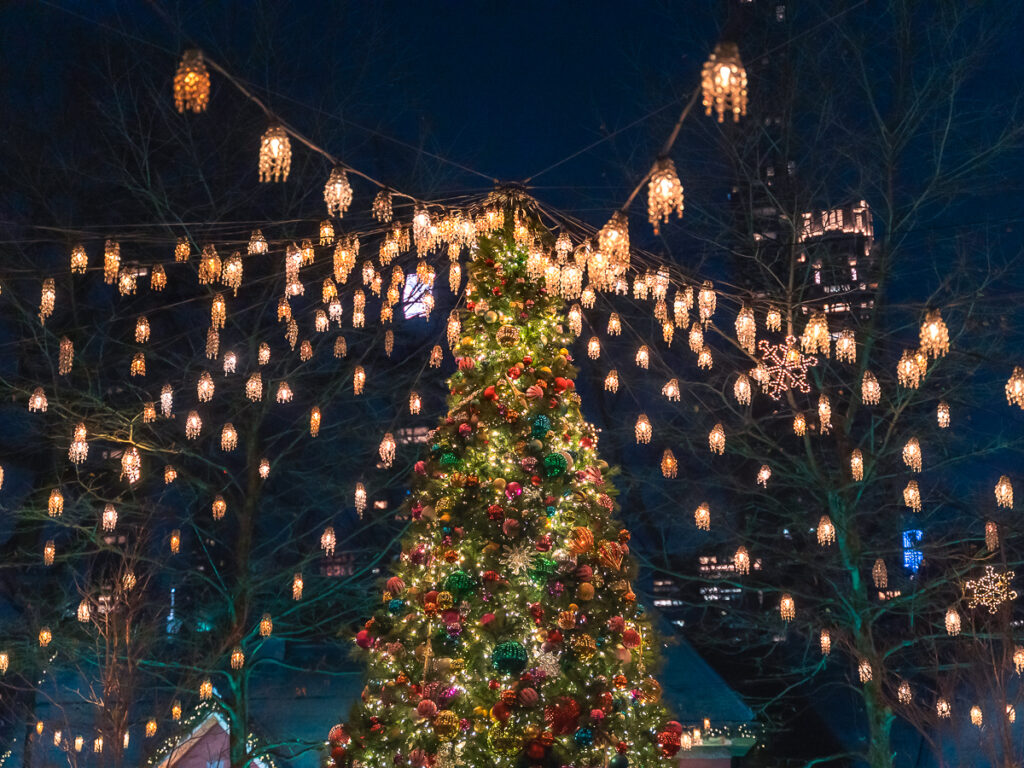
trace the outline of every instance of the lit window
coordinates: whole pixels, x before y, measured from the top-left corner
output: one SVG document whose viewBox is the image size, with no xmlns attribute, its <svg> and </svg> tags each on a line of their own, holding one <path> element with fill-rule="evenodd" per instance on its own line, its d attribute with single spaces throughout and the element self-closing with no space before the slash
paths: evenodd
<svg viewBox="0 0 1024 768">
<path fill-rule="evenodd" d="M 775 16 L 777 22 L 783 22 L 785 19 L 785 5 L 777 5 L 775 9 Z"/>
<path fill-rule="evenodd" d="M 902 532 L 903 556 L 904 567 L 916 574 L 918 571 L 923 561 L 923 551 L 915 547 L 921 543 L 923 536 L 923 531 L 919 529 L 909 529 Z"/>
</svg>

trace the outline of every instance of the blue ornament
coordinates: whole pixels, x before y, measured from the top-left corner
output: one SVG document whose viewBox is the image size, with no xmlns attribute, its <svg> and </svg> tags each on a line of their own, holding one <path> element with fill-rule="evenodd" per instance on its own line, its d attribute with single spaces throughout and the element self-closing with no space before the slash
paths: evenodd
<svg viewBox="0 0 1024 768">
<path fill-rule="evenodd" d="M 405 605 L 404 601 L 398 598 L 392 598 L 388 603 L 388 611 L 392 614 L 397 614 L 401 613 L 404 609 Z"/>
<path fill-rule="evenodd" d="M 594 739 L 594 734 L 592 728 L 584 727 L 577 730 L 574 735 L 573 738 L 576 745 L 582 748 L 590 747 L 593 743 Z"/>
<path fill-rule="evenodd" d="M 534 419 L 532 423 L 531 433 L 533 438 L 538 439 L 542 439 L 551 428 L 551 423 L 549 418 L 543 414 L 539 414 Z"/>
<path fill-rule="evenodd" d="M 546 513 L 547 517 L 552 518 L 556 513 L 556 508 L 553 506 L 546 506 Z"/>
<path fill-rule="evenodd" d="M 609 762 L 609 768 L 628 768 L 629 762 L 625 754 L 615 754 Z"/>
</svg>

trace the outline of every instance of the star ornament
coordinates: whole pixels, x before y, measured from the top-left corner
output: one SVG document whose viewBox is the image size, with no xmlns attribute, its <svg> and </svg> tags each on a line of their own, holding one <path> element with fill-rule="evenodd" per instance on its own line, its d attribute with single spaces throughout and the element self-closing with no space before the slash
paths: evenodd
<svg viewBox="0 0 1024 768">
<path fill-rule="evenodd" d="M 984 574 L 977 579 L 967 581 L 965 586 L 968 594 L 969 605 L 972 609 L 981 606 L 986 607 L 990 613 L 995 613 L 1003 603 L 1017 599 L 1018 594 L 1010 588 L 1015 575 L 1013 571 L 998 572 L 990 565 L 985 567 Z"/>
<path fill-rule="evenodd" d="M 793 389 L 806 394 L 811 390 L 807 377 L 808 370 L 818 364 L 818 358 L 804 353 L 797 347 L 797 339 L 790 334 L 782 344 L 773 344 L 766 340 L 761 340 L 758 345 L 762 353 L 761 363 L 752 373 L 769 396 L 777 400 L 786 392 Z"/>
</svg>

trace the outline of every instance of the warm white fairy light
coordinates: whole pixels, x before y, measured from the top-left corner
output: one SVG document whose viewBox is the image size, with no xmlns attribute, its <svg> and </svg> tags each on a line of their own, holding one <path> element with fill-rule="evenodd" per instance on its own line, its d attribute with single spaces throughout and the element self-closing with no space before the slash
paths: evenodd
<svg viewBox="0 0 1024 768">
<path fill-rule="evenodd" d="M 141 352 L 136 352 L 132 359 L 129 370 L 130 376 L 135 377 L 144 377 L 146 374 L 146 361 L 145 354 Z"/>
<path fill-rule="evenodd" d="M 955 607 L 951 607 L 946 610 L 944 620 L 945 628 L 948 635 L 955 636 L 960 634 L 961 630 L 961 618 Z"/>
<path fill-rule="evenodd" d="M 324 188 L 324 198 L 329 216 L 342 217 L 351 204 L 353 197 L 353 192 L 345 169 L 336 166 L 331 172 Z"/>
<path fill-rule="evenodd" d="M 782 327 L 782 322 L 781 313 L 778 308 L 773 305 L 770 305 L 766 313 L 765 324 L 767 330 L 771 332 L 780 332 Z"/>
<path fill-rule="evenodd" d="M 650 356 L 650 348 L 646 345 L 641 345 L 637 350 L 635 357 L 635 362 L 637 366 L 645 370 L 649 368 Z"/>
<path fill-rule="evenodd" d="M 329 558 L 334 555 L 336 544 L 336 535 L 332 526 L 328 525 L 324 530 L 320 539 L 320 544 L 321 548 Z"/>
<path fill-rule="evenodd" d="M 88 257 L 83 244 L 76 244 L 72 249 L 70 256 L 70 269 L 73 274 L 85 274 L 88 266 Z"/>
<path fill-rule="evenodd" d="M 294 394 L 290 386 L 285 380 L 279 383 L 276 395 L 276 402 L 281 403 L 288 403 L 292 401 Z"/>
<path fill-rule="evenodd" d="M 820 519 L 816 530 L 817 542 L 823 547 L 834 543 L 836 539 L 836 531 L 833 523 L 828 515 L 823 515 Z"/>
<path fill-rule="evenodd" d="M 674 164 L 670 157 L 659 157 L 651 173 L 648 188 L 648 215 L 655 234 L 659 234 L 659 227 L 662 222 L 667 222 L 672 212 L 682 217 L 684 206 L 684 191 Z"/>
<path fill-rule="evenodd" d="M 689 329 L 688 340 L 690 349 L 695 353 L 699 353 L 705 347 L 703 331 L 700 326 L 695 324 Z"/>
<path fill-rule="evenodd" d="M 830 632 L 826 629 L 821 629 L 819 636 L 819 644 L 821 653 L 824 657 L 830 655 L 832 642 Z"/>
<path fill-rule="evenodd" d="M 45 278 L 42 285 L 40 301 L 39 317 L 42 324 L 45 324 L 46 319 L 52 315 L 55 307 L 56 291 L 54 278 Z"/>
<path fill-rule="evenodd" d="M 733 564 L 737 572 L 741 575 L 745 575 L 749 574 L 751 565 L 749 553 L 744 546 L 737 547 L 737 549 L 733 557 Z"/>
<path fill-rule="evenodd" d="M 54 540 L 49 540 L 44 544 L 43 561 L 45 566 L 51 566 L 54 561 L 56 550 Z"/>
<path fill-rule="evenodd" d="M 990 520 L 985 523 L 985 536 L 986 548 L 990 551 L 995 551 L 999 546 L 999 531 L 998 524 Z"/>
<path fill-rule="evenodd" d="M 118 520 L 118 513 L 115 506 L 111 503 L 107 503 L 104 507 L 101 517 L 101 523 L 102 529 L 106 532 L 113 532 L 116 528 Z"/>
<path fill-rule="evenodd" d="M 83 598 L 80 602 L 77 608 L 76 615 L 77 620 L 81 623 L 88 623 L 91 619 L 91 607 L 87 598 Z"/>
<path fill-rule="evenodd" d="M 208 700 L 212 698 L 213 692 L 213 687 L 211 679 L 204 679 L 199 686 L 199 696 L 200 700 Z"/>
<path fill-rule="evenodd" d="M 287 133 L 281 125 L 270 125 L 262 137 L 259 158 L 259 182 L 275 182 L 286 181 L 290 171 L 291 155 L 291 144 Z"/>
<path fill-rule="evenodd" d="M 302 600 L 304 583 L 301 573 L 295 573 L 293 577 L 292 586 L 292 596 L 293 600 L 297 601 Z"/>
<path fill-rule="evenodd" d="M 710 531 L 711 515 L 709 505 L 706 503 L 702 503 L 695 509 L 694 516 L 695 525 L 699 530 Z"/>
<path fill-rule="evenodd" d="M 227 452 L 233 451 L 237 447 L 238 439 L 238 433 L 230 422 L 222 427 L 220 442 L 221 450 Z"/>
<path fill-rule="evenodd" d="M 780 597 L 779 610 L 780 618 L 785 622 L 792 621 L 795 617 L 795 600 L 789 593 L 785 593 Z"/>
<path fill-rule="evenodd" d="M 135 446 L 132 446 L 123 452 L 121 464 L 122 468 L 121 476 L 126 479 L 129 484 L 132 485 L 141 479 L 141 457 L 139 452 Z"/>
<path fill-rule="evenodd" d="M 856 343 L 853 330 L 845 329 L 840 332 L 835 345 L 836 356 L 839 361 L 852 364 L 856 362 Z"/>
<path fill-rule="evenodd" d="M 353 374 L 353 391 L 356 396 L 363 394 L 366 381 L 366 374 L 363 366 L 356 365 Z"/>
<path fill-rule="evenodd" d="M 382 439 L 378 449 L 379 457 L 386 468 L 390 468 L 394 461 L 396 454 L 396 444 L 394 436 L 391 432 L 387 432 Z"/>
<path fill-rule="evenodd" d="M 639 444 L 649 444 L 652 436 L 652 426 L 646 414 L 640 414 L 637 419 L 634 430 L 636 442 Z"/>
<path fill-rule="evenodd" d="M 911 687 L 907 681 L 901 681 L 897 690 L 897 698 L 900 703 L 906 705 L 911 703 L 913 697 Z"/>
<path fill-rule="evenodd" d="M 852 451 L 850 461 L 850 469 L 852 478 L 858 482 L 863 480 L 864 472 L 864 460 L 862 451 L 858 448 Z"/>
<path fill-rule="evenodd" d="M 904 505 L 916 512 L 920 512 L 922 508 L 921 496 L 917 481 L 911 479 L 903 491 Z"/>
<path fill-rule="evenodd" d="M 197 411 L 193 410 L 187 415 L 185 430 L 187 439 L 196 439 L 200 434 L 202 426 L 202 421 Z"/>
<path fill-rule="evenodd" d="M 181 533 L 179 529 L 173 529 L 169 538 L 169 547 L 172 554 L 177 554 L 180 552 L 181 538 Z"/>
<path fill-rule="evenodd" d="M 29 412 L 44 412 L 47 410 L 48 404 L 47 398 L 44 391 L 41 387 L 37 387 L 30 396 L 28 402 L 28 408 Z"/>
<path fill-rule="evenodd" d="M 874 585 L 877 589 L 886 589 L 888 586 L 888 573 L 886 564 L 882 558 L 877 558 L 874 563 L 872 569 L 872 578 Z"/>
<path fill-rule="evenodd" d="M 55 488 L 51 492 L 48 499 L 48 513 L 49 517 L 59 517 L 63 514 L 64 504 L 64 497 L 60 490 Z"/>
<path fill-rule="evenodd" d="M 794 414 L 793 425 L 793 430 L 794 434 L 801 437 L 805 435 L 806 431 L 806 417 L 801 413 Z"/>
<path fill-rule="evenodd" d="M 738 341 L 741 347 L 749 354 L 753 354 L 755 350 L 756 340 L 756 323 L 753 311 L 749 306 L 743 306 L 737 316 L 735 323 L 735 328 Z"/>
<path fill-rule="evenodd" d="M 38 643 L 40 647 L 47 647 L 51 642 L 53 637 L 52 632 L 49 627 L 43 626 L 38 633 Z"/>
<path fill-rule="evenodd" d="M 1008 476 L 1002 475 L 995 486 L 994 490 L 997 506 L 1009 509 L 1012 509 L 1014 502 L 1013 486 Z"/>
<path fill-rule="evenodd" d="M 242 284 L 244 272 L 244 265 L 240 253 L 236 250 L 224 263 L 221 271 L 220 280 L 223 285 L 233 290 L 235 295 Z"/>
<path fill-rule="evenodd" d="M 679 402 L 681 397 L 679 383 L 677 378 L 672 378 L 662 387 L 661 394 L 671 402 Z"/>
<path fill-rule="evenodd" d="M 592 336 L 589 340 L 587 346 L 587 354 L 590 359 L 599 359 L 601 350 L 600 342 L 597 336 Z"/>
<path fill-rule="evenodd" d="M 85 461 L 87 457 L 89 448 L 86 438 L 87 434 L 85 423 L 79 423 L 75 428 L 72 441 L 69 448 L 69 459 L 72 463 L 79 464 Z"/>
<path fill-rule="evenodd" d="M 222 270 L 222 263 L 215 246 L 210 244 L 203 247 L 200 259 L 198 271 L 198 280 L 201 285 L 210 285 L 220 278 Z"/>
<path fill-rule="evenodd" d="M 184 51 L 173 81 L 173 95 L 176 109 L 180 114 L 188 111 L 199 113 L 205 111 L 209 103 L 210 91 L 210 77 L 203 59 L 202 52 L 196 48 Z"/>
<path fill-rule="evenodd" d="M 230 655 L 230 665 L 232 669 L 237 670 L 241 669 L 244 665 L 245 661 L 245 654 L 240 646 L 235 646 Z"/>
<path fill-rule="evenodd" d="M 733 394 L 737 402 L 742 405 L 749 405 L 751 401 L 751 386 L 750 379 L 744 374 L 739 374 L 733 386 Z"/>
<path fill-rule="evenodd" d="M 871 371 L 866 370 L 863 375 L 861 383 L 861 398 L 864 403 L 870 405 L 875 405 L 880 402 L 881 394 L 881 387 L 875 375 Z"/>
<path fill-rule="evenodd" d="M 938 309 L 928 311 L 920 329 L 920 350 L 930 357 L 937 358 L 946 355 L 949 350 L 949 336 L 948 329 Z"/>
<path fill-rule="evenodd" d="M 908 350 L 905 350 L 902 355 L 897 365 L 897 376 L 898 382 L 901 386 L 912 389 L 917 389 L 920 385 L 923 375 L 922 371 L 915 358 L 914 354 Z"/>
<path fill-rule="evenodd" d="M 979 728 L 981 728 L 983 724 L 983 714 L 981 708 L 976 705 L 971 707 L 969 714 L 970 718 L 972 724 Z"/>
<path fill-rule="evenodd" d="M 827 322 L 824 313 L 816 312 L 810 318 L 800 338 L 801 347 L 804 352 L 810 354 L 822 354 L 827 358 L 830 354 L 831 339 Z"/>
<path fill-rule="evenodd" d="M 702 102 L 707 115 L 716 114 L 718 122 L 723 122 L 726 114 L 731 114 L 734 122 L 738 122 L 740 116 L 746 114 L 747 104 L 747 75 L 735 43 L 727 42 L 719 42 L 702 68 Z"/>
<path fill-rule="evenodd" d="M 831 419 L 832 411 L 829 397 L 824 393 L 819 396 L 818 405 L 819 429 L 822 434 L 828 434 L 831 430 Z"/>
<path fill-rule="evenodd" d="M 247 380 L 245 386 L 245 393 L 247 398 L 252 401 L 256 402 L 262 399 L 262 376 L 260 372 L 255 372 Z"/>
<path fill-rule="evenodd" d="M 669 449 L 665 449 L 660 462 L 660 466 L 663 477 L 667 479 L 676 478 L 678 470 L 678 462 L 673 452 Z"/>
<path fill-rule="evenodd" d="M 709 447 L 712 453 L 719 455 L 723 454 L 725 449 L 726 437 L 723 425 L 719 421 L 711 430 L 708 437 Z"/>
<path fill-rule="evenodd" d="M 911 437 L 904 446 L 902 452 L 902 457 L 906 466 L 914 472 L 921 472 L 922 468 L 922 455 L 919 440 L 915 437 Z"/>
</svg>

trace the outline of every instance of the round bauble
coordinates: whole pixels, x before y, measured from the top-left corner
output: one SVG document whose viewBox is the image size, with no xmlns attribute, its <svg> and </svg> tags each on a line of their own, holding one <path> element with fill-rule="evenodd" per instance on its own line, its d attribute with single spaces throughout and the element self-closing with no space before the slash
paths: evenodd
<svg viewBox="0 0 1024 768">
<path fill-rule="evenodd" d="M 515 641 L 506 641 L 496 646 L 492 653 L 492 665 L 494 669 L 503 674 L 518 674 L 526 667 L 527 659 L 527 651 L 523 645 Z"/>
</svg>

